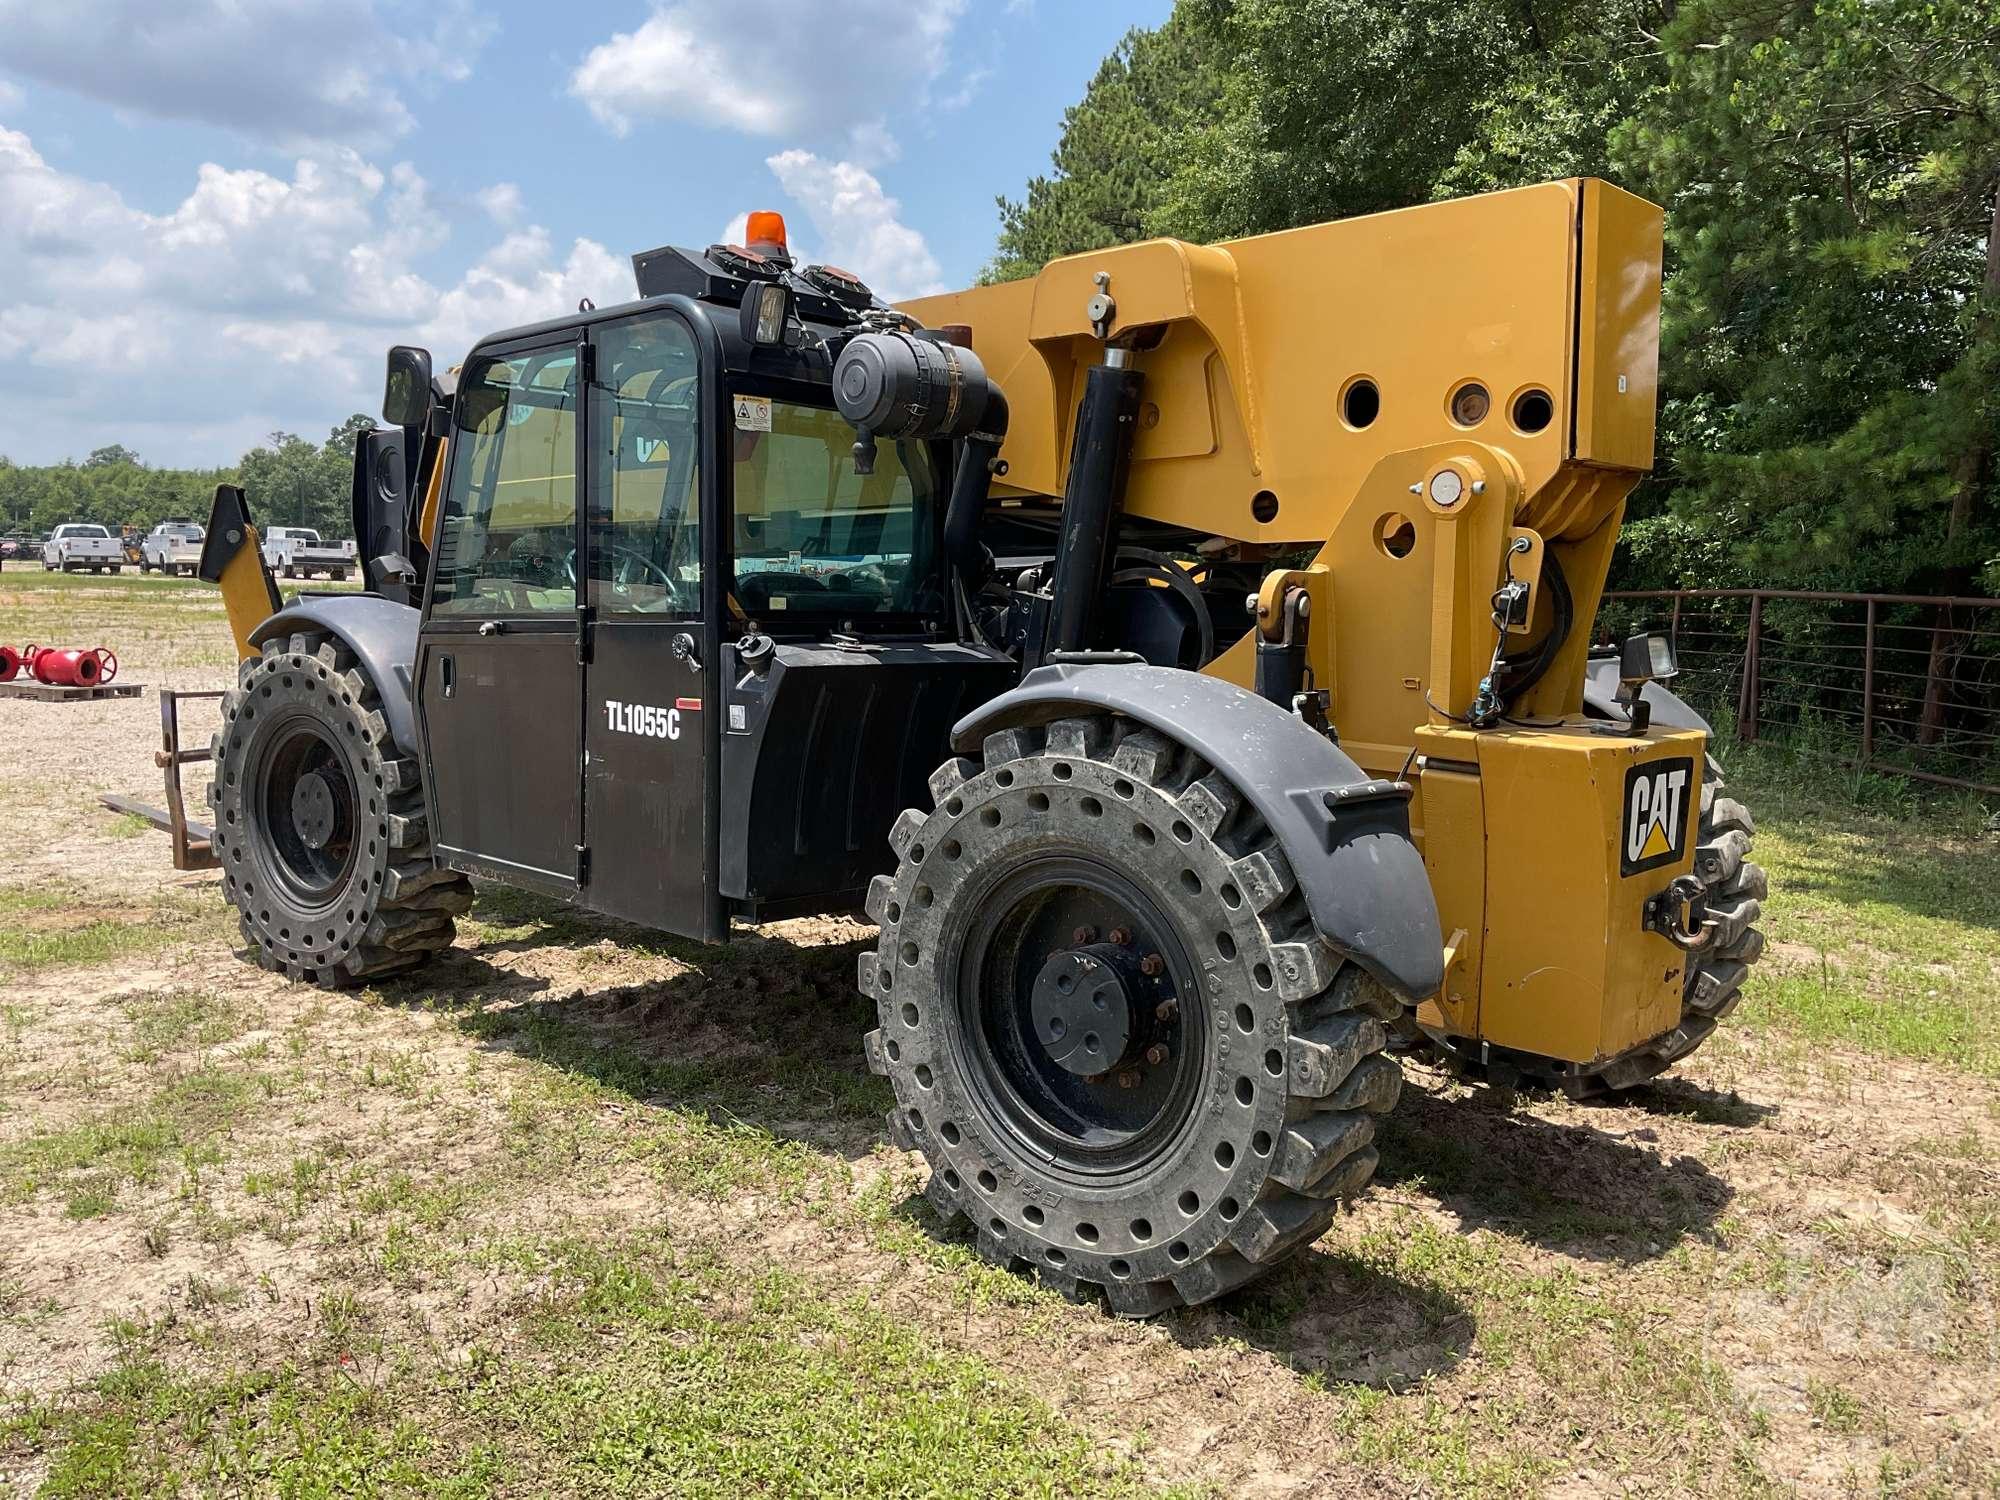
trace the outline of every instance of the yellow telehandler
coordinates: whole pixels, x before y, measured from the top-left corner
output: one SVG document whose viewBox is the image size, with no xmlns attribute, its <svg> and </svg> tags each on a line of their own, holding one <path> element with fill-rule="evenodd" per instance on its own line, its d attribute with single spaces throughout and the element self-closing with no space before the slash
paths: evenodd
<svg viewBox="0 0 2000 1500">
<path fill-rule="evenodd" d="M 1159 240 L 1057 260 L 1033 279 L 889 306 L 847 271 L 793 260 L 778 215 L 752 214 L 745 243 L 636 255 L 639 300 L 491 335 L 446 379 L 419 348 L 390 351 L 383 426 L 357 439 L 354 516 L 369 592 L 275 601 L 241 491 L 219 490 L 201 572 L 223 586 L 244 659 L 215 744 L 215 845 L 250 954 L 293 979 L 340 987 L 403 974 L 448 945 L 477 875 L 709 941 L 733 923 L 863 907 L 881 930 L 857 970 L 877 1017 L 865 1055 L 894 1088 L 891 1137 L 929 1159 L 929 1200 L 992 1257 L 1135 1317 L 1221 1295 L 1315 1238 L 1375 1169 L 1374 1122 L 1397 1102 L 1400 1052 L 1419 1049 L 1499 1084 L 1535 1081 L 1579 1095 L 1638 1084 L 1690 1053 L 1731 1009 L 1762 944 L 1750 815 L 1721 792 L 1703 720 L 1670 692 L 1672 650 L 1643 635 L 1598 652 L 1589 637 L 1628 492 L 1653 459 L 1661 214 L 1603 182 L 1572 180 L 1205 247 Z"/>
</svg>

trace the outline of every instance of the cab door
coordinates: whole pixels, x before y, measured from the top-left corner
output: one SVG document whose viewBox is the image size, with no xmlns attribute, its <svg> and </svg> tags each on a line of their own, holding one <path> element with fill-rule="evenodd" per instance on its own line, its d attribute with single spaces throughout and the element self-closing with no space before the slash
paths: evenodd
<svg viewBox="0 0 2000 1500">
<path fill-rule="evenodd" d="M 727 932 L 712 868 L 716 725 L 711 670 L 716 665 L 714 527 L 704 524 L 704 498 L 714 484 L 712 389 L 692 327 L 676 310 L 663 308 L 592 326 L 586 360 L 586 611 L 583 748 L 584 839 L 588 849 L 587 900 L 592 908 L 650 927 L 713 940 Z"/>
<path fill-rule="evenodd" d="M 574 334 L 480 351 L 469 361 L 455 403 L 445 495 L 433 557 L 432 583 L 419 638 L 417 695 L 436 852 L 445 865 L 574 898 L 582 880 L 580 756 L 582 704 L 578 579 L 579 337 Z"/>
</svg>

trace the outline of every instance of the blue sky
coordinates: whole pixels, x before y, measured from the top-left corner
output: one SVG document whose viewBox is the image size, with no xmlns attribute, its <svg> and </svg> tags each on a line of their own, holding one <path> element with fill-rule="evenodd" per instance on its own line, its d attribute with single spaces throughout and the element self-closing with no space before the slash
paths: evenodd
<svg viewBox="0 0 2000 1500">
<path fill-rule="evenodd" d="M 381 353 L 391 341 L 426 341 L 446 361 L 492 328 L 631 296 L 630 253 L 664 243 L 709 243 L 750 207 L 783 210 L 796 248 L 855 270 L 892 297 L 969 283 L 991 251 L 998 222 L 993 200 L 1046 169 L 1064 111 L 1126 28 L 1163 20 L 1171 0 L 637 0 L 580 7 L 462 0 L 0 0 L 0 453 L 24 463 L 57 461 L 120 440 L 158 464 L 225 464 L 273 429 L 314 437 L 378 400 Z"/>
</svg>

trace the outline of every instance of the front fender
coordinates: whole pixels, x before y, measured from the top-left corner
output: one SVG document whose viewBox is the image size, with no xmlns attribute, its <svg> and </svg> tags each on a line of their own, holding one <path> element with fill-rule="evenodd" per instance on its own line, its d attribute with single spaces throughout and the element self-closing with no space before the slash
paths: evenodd
<svg viewBox="0 0 2000 1500">
<path fill-rule="evenodd" d="M 335 636 L 352 651 L 378 691 L 391 736 L 401 753 L 414 757 L 421 755 L 413 699 L 413 679 L 421 611 L 371 594 L 310 596 L 298 599 L 257 625 L 248 638 L 253 646 L 303 630 L 324 631 Z"/>
<path fill-rule="evenodd" d="M 1434 994 L 1443 982 L 1443 950 L 1439 919 L 1426 871 L 1409 833 L 1407 786 L 1372 779 L 1336 745 L 1278 706 L 1223 680 L 1187 671 L 1138 663 L 1048 665 L 1026 675 L 1019 685 L 960 720 L 953 730 L 954 749 L 972 755 L 992 732 L 1094 712 L 1120 714 L 1169 735 L 1223 773 L 1272 828 L 1287 856 L 1316 927 L 1329 943 L 1412 1003 Z"/>
</svg>

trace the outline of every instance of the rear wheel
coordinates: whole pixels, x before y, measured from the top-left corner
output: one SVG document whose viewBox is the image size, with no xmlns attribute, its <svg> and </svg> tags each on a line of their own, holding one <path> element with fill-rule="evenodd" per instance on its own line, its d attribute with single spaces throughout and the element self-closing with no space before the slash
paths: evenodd
<svg viewBox="0 0 2000 1500">
<path fill-rule="evenodd" d="M 467 878 L 433 863 L 418 765 L 397 753 L 375 687 L 345 648 L 325 633 L 300 633 L 266 646 L 239 670 L 239 690 L 224 696 L 222 728 L 213 740 L 215 849 L 222 860 L 226 897 L 239 909 L 241 934 L 262 967 L 335 989 L 412 969 L 452 943 L 455 917 L 469 908 L 473 895 Z"/>
<path fill-rule="evenodd" d="M 866 1042 L 870 1065 L 894 1084 L 891 1137 L 930 1163 L 929 1201 L 948 1222 L 969 1221 L 982 1256 L 1134 1317 L 1207 1300 L 1247 1282 L 1314 1240 L 1375 1170 L 1374 1117 L 1395 1104 L 1402 1074 L 1381 1051 L 1394 997 L 1318 937 L 1278 842 L 1223 776 L 1165 736 L 1122 720 L 1092 716 L 994 734 L 979 759 L 950 760 L 930 779 L 935 810 L 905 812 L 891 835 L 900 866 L 871 887 L 868 907 L 882 934 L 858 975 L 881 1020 Z"/>
</svg>

